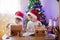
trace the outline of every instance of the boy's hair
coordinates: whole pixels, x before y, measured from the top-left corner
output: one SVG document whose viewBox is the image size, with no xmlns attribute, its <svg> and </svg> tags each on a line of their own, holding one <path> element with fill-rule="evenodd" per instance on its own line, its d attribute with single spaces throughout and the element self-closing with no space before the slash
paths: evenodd
<svg viewBox="0 0 60 40">
<path fill-rule="evenodd" d="M 29 13 L 28 16 L 31 16 Z"/>
<path fill-rule="evenodd" d="M 20 18 L 16 18 L 16 19 L 21 20 Z"/>
<path fill-rule="evenodd" d="M 31 18 L 33 17 L 29 14 L 27 15 L 32 17 Z"/>
</svg>

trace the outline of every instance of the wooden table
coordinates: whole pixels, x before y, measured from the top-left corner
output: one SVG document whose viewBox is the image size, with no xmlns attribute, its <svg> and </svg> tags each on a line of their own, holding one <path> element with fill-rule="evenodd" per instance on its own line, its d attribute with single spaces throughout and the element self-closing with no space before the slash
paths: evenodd
<svg viewBox="0 0 60 40">
<path fill-rule="evenodd" d="M 45 37 L 23 37 L 13 36 L 15 37 L 11 37 L 8 39 L 3 39 L 6 40 L 45 40 Z"/>
<path fill-rule="evenodd" d="M 13 36 L 8 39 L 3 39 L 6 40 L 47 40 L 47 39 L 44 32 L 47 30 L 45 27 L 37 27 L 36 31 L 37 31 L 39 32 L 34 35 L 36 36 L 29 36 L 25 37 Z M 13 29 L 12 28 L 12 30 L 13 30 Z M 50 40 L 51 40 L 51 39 L 50 38 Z"/>
</svg>

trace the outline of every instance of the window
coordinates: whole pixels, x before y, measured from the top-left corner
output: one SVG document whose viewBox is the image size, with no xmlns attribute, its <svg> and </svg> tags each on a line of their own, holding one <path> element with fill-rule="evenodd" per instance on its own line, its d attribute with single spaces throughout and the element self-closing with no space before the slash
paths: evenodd
<svg viewBox="0 0 60 40">
<path fill-rule="evenodd" d="M 21 0 L 0 0 L 0 15 L 2 13 L 3 14 L 7 14 L 5 13 L 10 14 L 14 14 L 16 11 L 21 10 L 20 1 Z"/>
</svg>

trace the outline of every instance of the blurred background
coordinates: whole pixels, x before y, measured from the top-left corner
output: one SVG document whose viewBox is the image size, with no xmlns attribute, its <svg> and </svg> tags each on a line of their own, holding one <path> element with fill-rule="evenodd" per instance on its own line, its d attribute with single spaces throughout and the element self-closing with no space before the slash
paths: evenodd
<svg viewBox="0 0 60 40">
<path fill-rule="evenodd" d="M 22 11 L 26 16 L 26 12 L 29 2 L 29 0 L 0 0 L 0 36 L 1 34 L 0 39 L 1 37 L 1 36 L 5 34 L 6 33 L 5 28 L 7 24 L 7 22 L 8 24 L 10 20 L 13 20 L 15 12 L 18 11 Z M 45 10 L 44 14 L 46 15 L 47 19 L 47 21 L 50 17 L 51 15 L 53 19 L 54 18 L 59 16 L 59 5 L 57 1 L 58 0 L 40 0 L 42 5 L 43 5 L 43 9 Z"/>
</svg>

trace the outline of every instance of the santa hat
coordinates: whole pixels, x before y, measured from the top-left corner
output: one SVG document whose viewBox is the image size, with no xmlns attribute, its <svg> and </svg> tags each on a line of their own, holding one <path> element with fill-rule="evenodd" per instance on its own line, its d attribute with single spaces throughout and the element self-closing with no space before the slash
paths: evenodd
<svg viewBox="0 0 60 40">
<path fill-rule="evenodd" d="M 27 15 L 30 14 L 33 18 L 37 19 L 38 17 L 38 13 L 35 9 L 31 9 L 27 14 Z"/>
<path fill-rule="evenodd" d="M 15 13 L 15 18 L 20 18 L 22 20 L 24 16 L 24 14 L 22 12 L 18 11 Z"/>
</svg>

